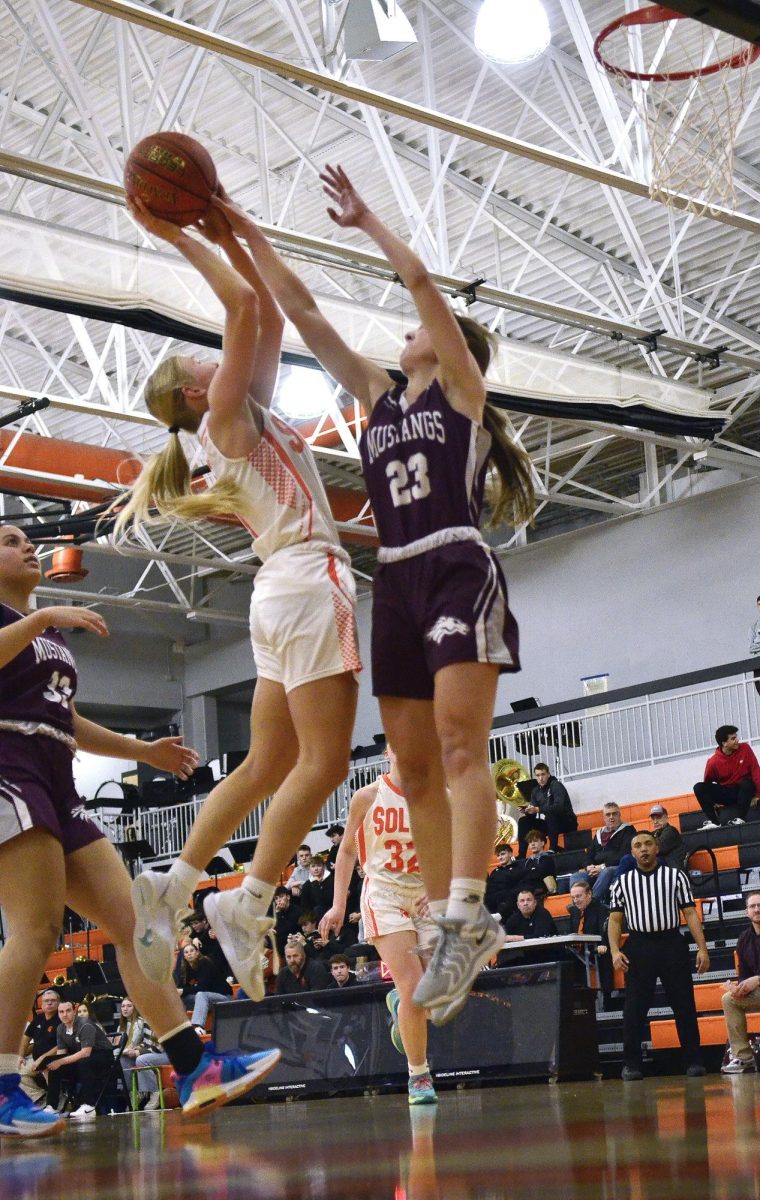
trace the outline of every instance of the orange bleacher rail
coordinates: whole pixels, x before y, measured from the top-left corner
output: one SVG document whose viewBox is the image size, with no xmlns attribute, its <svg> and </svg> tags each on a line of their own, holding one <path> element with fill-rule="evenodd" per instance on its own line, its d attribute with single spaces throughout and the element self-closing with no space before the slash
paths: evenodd
<svg viewBox="0 0 760 1200">
<path fill-rule="evenodd" d="M 623 820 L 633 824 L 636 828 L 651 828 L 649 813 L 652 806 L 656 803 L 661 803 L 668 811 L 669 816 L 675 824 L 675 818 L 683 812 L 699 812 L 699 806 L 693 793 L 661 798 L 654 797 L 649 801 L 620 805 Z M 601 810 L 590 810 L 578 814 L 578 830 L 595 830 L 604 824 Z"/>
<path fill-rule="evenodd" d="M 724 846 L 712 848 L 719 871 L 740 867 L 738 846 Z M 699 870 L 707 874 L 711 874 L 713 869 L 709 854 L 705 851 L 696 851 L 690 855 L 688 863 L 689 870 Z"/>
</svg>

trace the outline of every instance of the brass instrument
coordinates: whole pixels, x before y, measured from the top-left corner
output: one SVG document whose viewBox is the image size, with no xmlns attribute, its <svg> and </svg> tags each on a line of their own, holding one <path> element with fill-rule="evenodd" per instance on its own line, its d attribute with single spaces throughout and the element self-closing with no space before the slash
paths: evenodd
<svg viewBox="0 0 760 1200">
<path fill-rule="evenodd" d="M 517 816 L 512 810 L 524 808 L 528 802 L 522 795 L 516 784 L 530 779 L 530 773 L 524 765 L 516 760 L 502 759 L 494 764 L 492 771 L 496 792 L 498 825 L 495 845 L 504 842 L 514 842 L 517 838 Z"/>
<path fill-rule="evenodd" d="M 520 782 L 524 782 L 531 778 L 530 773 L 524 765 L 516 760 L 508 759 L 503 759 L 494 764 L 492 771 L 498 799 L 505 804 L 511 804 L 523 809 L 528 803 L 516 785 Z"/>
</svg>

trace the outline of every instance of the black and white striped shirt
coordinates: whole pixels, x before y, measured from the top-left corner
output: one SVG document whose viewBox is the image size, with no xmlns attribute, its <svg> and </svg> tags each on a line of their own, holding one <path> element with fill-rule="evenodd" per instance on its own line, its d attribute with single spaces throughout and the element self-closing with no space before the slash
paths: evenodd
<svg viewBox="0 0 760 1200">
<path fill-rule="evenodd" d="M 677 930 L 680 924 L 680 910 L 695 905 L 693 894 L 688 878 L 682 870 L 659 863 L 654 871 L 646 873 L 636 867 L 620 875 L 611 886 L 609 905 L 611 912 L 624 912 L 630 932 L 651 933 Z"/>
</svg>

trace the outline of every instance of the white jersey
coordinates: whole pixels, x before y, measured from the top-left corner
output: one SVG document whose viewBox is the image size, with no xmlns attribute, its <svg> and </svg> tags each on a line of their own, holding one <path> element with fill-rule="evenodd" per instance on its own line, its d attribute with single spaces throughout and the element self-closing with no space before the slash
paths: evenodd
<svg viewBox="0 0 760 1200">
<path fill-rule="evenodd" d="M 388 774 L 379 778 L 376 796 L 357 832 L 357 849 L 360 862 L 369 881 L 386 883 L 397 888 L 417 888 L 421 881 L 420 873 L 411 833 L 408 807 L 405 798 L 389 779 Z"/>
<path fill-rule="evenodd" d="M 244 496 L 239 517 L 252 536 L 255 553 L 264 561 L 283 547 L 306 542 L 323 543 L 343 559 L 347 556 L 340 546 L 337 531 L 317 466 L 309 446 L 295 430 L 267 409 L 259 408 L 263 425 L 260 442 L 254 451 L 245 457 L 231 459 L 224 456 L 212 442 L 207 430 L 208 417 L 204 416 L 198 433 L 212 477 L 209 483 L 223 474 L 238 483 Z"/>
</svg>

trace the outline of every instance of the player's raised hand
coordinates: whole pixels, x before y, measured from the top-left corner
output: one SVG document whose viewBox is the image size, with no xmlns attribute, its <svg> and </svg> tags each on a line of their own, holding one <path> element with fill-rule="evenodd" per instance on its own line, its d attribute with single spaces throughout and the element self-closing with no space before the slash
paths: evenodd
<svg viewBox="0 0 760 1200">
<path fill-rule="evenodd" d="M 352 184 L 342 167 L 338 166 L 334 167 L 328 164 L 320 175 L 324 192 L 336 207 L 328 206 L 327 211 L 332 220 L 341 227 L 352 227 L 359 226 L 370 210 Z"/>
</svg>

